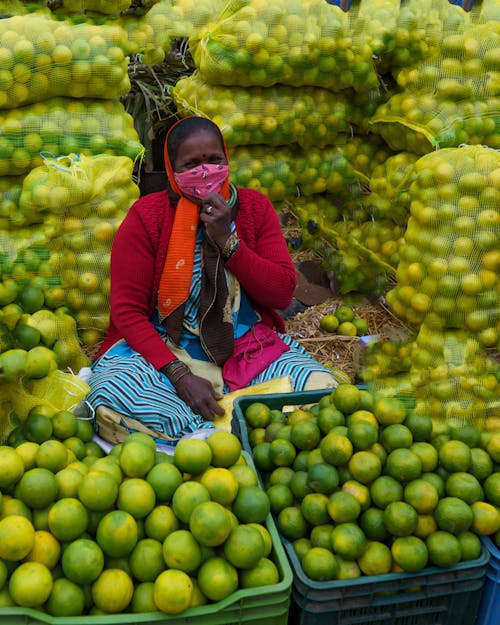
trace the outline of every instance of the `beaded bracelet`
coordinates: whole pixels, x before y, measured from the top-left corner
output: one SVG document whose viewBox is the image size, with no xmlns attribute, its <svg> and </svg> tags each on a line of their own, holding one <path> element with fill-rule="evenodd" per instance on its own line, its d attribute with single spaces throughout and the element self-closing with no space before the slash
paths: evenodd
<svg viewBox="0 0 500 625">
<path fill-rule="evenodd" d="M 174 360 L 165 366 L 160 369 L 169 379 L 171 383 L 175 386 L 184 376 L 192 372 L 185 363 L 180 360 Z"/>
<path fill-rule="evenodd" d="M 236 234 L 232 233 L 228 238 L 222 250 L 221 254 L 224 260 L 229 260 L 235 252 L 238 247 L 240 243 L 240 240 Z"/>
</svg>

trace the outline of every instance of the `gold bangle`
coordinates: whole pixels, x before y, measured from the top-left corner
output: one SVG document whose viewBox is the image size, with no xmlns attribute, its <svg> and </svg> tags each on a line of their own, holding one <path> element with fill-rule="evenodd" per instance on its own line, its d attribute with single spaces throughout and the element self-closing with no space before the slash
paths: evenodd
<svg viewBox="0 0 500 625">
<path fill-rule="evenodd" d="M 236 234 L 232 233 L 228 238 L 221 252 L 222 258 L 226 261 L 230 259 L 235 252 L 238 247 L 240 243 L 240 240 Z"/>
</svg>

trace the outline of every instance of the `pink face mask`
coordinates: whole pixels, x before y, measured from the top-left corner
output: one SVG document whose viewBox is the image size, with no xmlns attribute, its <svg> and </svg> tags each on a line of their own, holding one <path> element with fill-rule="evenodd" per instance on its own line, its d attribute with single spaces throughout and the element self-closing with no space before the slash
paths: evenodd
<svg viewBox="0 0 500 625">
<path fill-rule="evenodd" d="M 210 192 L 214 192 L 219 193 L 229 174 L 229 169 L 228 165 L 216 164 L 202 164 L 198 166 L 186 171 L 174 174 L 175 180 L 181 192 L 187 195 L 203 198 Z"/>
</svg>

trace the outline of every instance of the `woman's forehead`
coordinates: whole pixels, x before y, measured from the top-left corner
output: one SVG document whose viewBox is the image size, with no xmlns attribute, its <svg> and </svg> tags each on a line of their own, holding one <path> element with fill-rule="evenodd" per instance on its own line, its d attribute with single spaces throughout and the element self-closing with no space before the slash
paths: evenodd
<svg viewBox="0 0 500 625">
<path fill-rule="evenodd" d="M 218 133 L 214 131 L 213 132 L 208 129 L 197 129 L 184 138 L 179 144 L 179 149 L 207 148 L 212 149 L 218 149 L 223 150 L 223 145 L 220 137 Z"/>
</svg>

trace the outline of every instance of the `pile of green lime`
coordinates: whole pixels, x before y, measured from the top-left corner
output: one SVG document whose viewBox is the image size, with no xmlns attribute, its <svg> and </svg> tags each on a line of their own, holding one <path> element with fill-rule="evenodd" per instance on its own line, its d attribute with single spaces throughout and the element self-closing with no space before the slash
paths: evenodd
<svg viewBox="0 0 500 625">
<path fill-rule="evenodd" d="M 340 384 L 316 403 L 283 411 L 271 408 L 261 401 L 249 405 L 244 412 L 255 465 L 259 469 L 281 535 L 291 542 L 305 574 L 313 580 L 322 581 L 396 572 L 416 572 L 427 566 L 450 567 L 459 562 L 478 558 L 481 552 L 480 535 L 490 535 L 500 545 L 500 431 L 480 431 L 474 424 L 456 428 L 412 411 L 408 403 L 401 398 L 384 396 L 350 384 Z"/>
<path fill-rule="evenodd" d="M 369 329 L 367 320 L 362 317 L 357 316 L 353 308 L 347 305 L 339 305 L 333 313 L 329 313 L 322 316 L 319 323 L 320 329 L 326 332 L 333 333 L 345 336 L 363 336 L 368 334 Z"/>
</svg>

